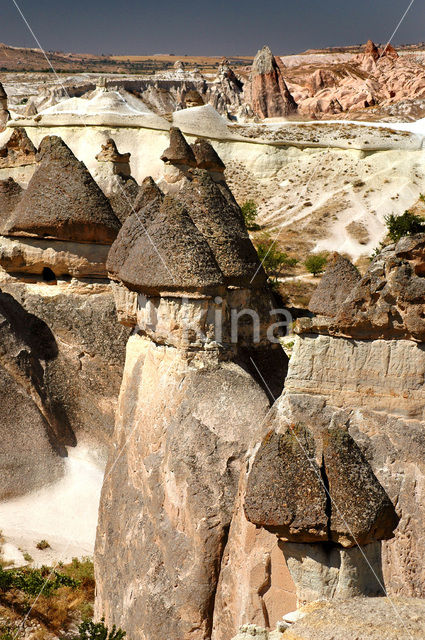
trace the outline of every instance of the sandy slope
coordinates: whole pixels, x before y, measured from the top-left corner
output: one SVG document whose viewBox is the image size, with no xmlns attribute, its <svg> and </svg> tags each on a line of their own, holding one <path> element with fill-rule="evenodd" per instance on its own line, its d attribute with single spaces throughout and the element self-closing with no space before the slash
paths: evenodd
<svg viewBox="0 0 425 640">
<path fill-rule="evenodd" d="M 92 453 L 81 445 L 71 450 L 65 464 L 66 470 L 64 477 L 58 482 L 39 491 L 20 498 L 0 503 L 0 517 L 1 529 L 6 542 L 3 548 L 3 559 L 12 561 L 17 565 L 25 563 L 22 552 L 27 552 L 33 557 L 35 565 L 51 564 L 57 561 L 68 561 L 75 556 L 80 557 L 93 554 L 97 519 L 97 514 L 104 469 L 103 464 Z M 43 551 L 37 550 L 36 543 L 43 539 L 47 540 L 52 547 Z"/>
</svg>

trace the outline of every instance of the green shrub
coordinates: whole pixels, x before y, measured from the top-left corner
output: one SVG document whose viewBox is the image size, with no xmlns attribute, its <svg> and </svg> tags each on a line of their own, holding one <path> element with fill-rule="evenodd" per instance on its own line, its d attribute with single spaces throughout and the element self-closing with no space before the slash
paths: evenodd
<svg viewBox="0 0 425 640">
<path fill-rule="evenodd" d="M 273 241 L 269 238 L 266 238 L 257 244 L 257 250 L 258 256 L 262 264 L 264 269 L 272 284 L 276 282 L 278 278 L 282 276 L 285 271 L 294 267 L 298 261 L 279 249 Z"/>
<path fill-rule="evenodd" d="M 323 272 L 327 262 L 327 258 L 326 255 L 317 253 L 319 254 L 312 254 L 308 256 L 304 263 L 304 265 L 308 272 L 312 273 L 315 278 L 319 273 Z"/>
<path fill-rule="evenodd" d="M 79 635 L 73 638 L 75 640 L 122 640 L 126 634 L 126 632 L 119 628 L 117 629 L 115 624 L 110 631 L 104 624 L 104 617 L 100 622 L 96 623 L 92 621 L 85 621 L 80 624 L 79 629 Z"/>
<path fill-rule="evenodd" d="M 256 202 L 253 200 L 248 200 L 242 204 L 241 209 L 244 218 L 245 224 L 248 229 L 254 230 L 259 228 L 259 226 L 256 222 L 256 218 L 258 213 L 258 208 Z"/>
<path fill-rule="evenodd" d="M 41 592 L 46 596 L 50 595 L 61 586 L 67 586 L 73 588 L 78 588 L 79 582 L 73 578 L 55 571 L 50 571 L 46 566 L 39 569 L 26 568 L 9 570 L 3 570 L 0 566 L 0 591 L 8 591 L 11 589 L 16 589 L 32 596 L 36 596 Z"/>
<path fill-rule="evenodd" d="M 40 550 L 44 550 L 48 548 L 51 548 L 49 543 L 45 540 L 44 539 L 37 543 L 36 548 Z"/>
<path fill-rule="evenodd" d="M 388 231 L 388 235 L 393 242 L 397 242 L 401 237 L 418 233 L 425 232 L 425 220 L 419 216 L 407 210 L 402 215 L 398 216 L 391 214 L 384 218 Z"/>
</svg>

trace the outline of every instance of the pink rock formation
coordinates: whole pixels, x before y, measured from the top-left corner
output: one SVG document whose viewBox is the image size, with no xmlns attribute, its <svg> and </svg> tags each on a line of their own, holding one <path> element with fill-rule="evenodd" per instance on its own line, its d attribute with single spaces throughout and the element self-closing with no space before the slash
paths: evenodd
<svg viewBox="0 0 425 640">
<path fill-rule="evenodd" d="M 269 47 L 265 46 L 257 53 L 252 66 L 251 99 L 254 112 L 262 118 L 273 117 L 285 117 L 296 111 L 297 105 L 287 86 L 282 74 L 283 64 L 274 57 Z"/>
</svg>

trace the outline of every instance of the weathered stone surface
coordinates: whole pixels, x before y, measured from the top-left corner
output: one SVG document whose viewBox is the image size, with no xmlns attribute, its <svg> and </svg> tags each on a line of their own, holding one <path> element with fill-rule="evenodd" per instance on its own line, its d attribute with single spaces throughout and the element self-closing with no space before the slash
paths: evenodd
<svg viewBox="0 0 425 640">
<path fill-rule="evenodd" d="M 40 325 L 49 335 L 55 350 L 52 357 L 46 358 L 41 375 L 51 416 L 46 414 L 51 430 L 60 435 L 59 443 L 75 445 L 76 441 L 84 440 L 88 443 L 96 443 L 96 447 L 104 450 L 109 443 L 114 423 L 114 414 L 123 370 L 125 345 L 130 331 L 117 323 L 113 294 L 108 284 L 85 284 L 78 282 L 67 284 L 26 284 L 8 276 L 1 279 L 2 291 L 11 295 L 16 305 L 22 307 L 27 316 L 33 319 L 34 328 L 27 322 L 29 331 L 34 334 L 33 340 L 37 340 Z"/>
<path fill-rule="evenodd" d="M 387 247 L 373 262 L 367 272 L 343 304 L 330 327 L 329 332 L 335 335 L 344 335 L 356 338 L 379 339 L 404 338 L 425 341 L 425 281 L 422 276 L 425 272 L 425 233 L 403 238 L 394 246 Z"/>
<path fill-rule="evenodd" d="M 226 184 L 217 184 L 207 172 L 196 170 L 193 174 L 193 181 L 187 181 L 178 195 L 186 205 L 192 219 L 207 241 L 224 276 L 226 285 L 242 287 L 262 287 L 265 283 L 266 277 L 255 249 L 248 235 L 240 208 Z"/>
<path fill-rule="evenodd" d="M 345 547 L 368 544 L 378 540 L 391 538 L 398 522 L 393 505 L 374 475 L 371 467 L 346 429 L 333 425 L 317 434 L 317 445 L 311 431 L 300 425 L 292 425 L 280 435 L 272 431 L 262 443 L 255 457 L 249 476 L 245 498 L 245 514 L 250 521 L 276 533 L 280 539 L 298 542 L 317 542 L 323 540 L 333 541 Z M 317 463 L 318 453 L 321 449 L 322 463 Z"/>
<path fill-rule="evenodd" d="M 365 46 L 364 53 L 365 56 L 370 56 L 376 61 L 379 57 L 379 51 L 377 47 L 374 42 L 370 39 L 369 39 L 366 44 Z"/>
<path fill-rule="evenodd" d="M 280 542 L 279 546 L 284 554 L 287 566 L 296 586 L 297 602 L 297 607 L 319 600 L 338 598 L 343 599 L 359 596 L 365 596 L 369 597 L 385 595 L 384 580 L 382 573 L 381 542 L 377 542 L 363 546 L 347 549 L 325 543 L 314 544 L 284 543 Z"/>
<path fill-rule="evenodd" d="M 346 429 L 335 426 L 328 429 L 323 435 L 323 465 L 328 484 L 331 503 L 330 505 L 329 538 L 345 547 L 370 544 L 375 541 L 393 538 L 393 532 L 397 526 L 399 519 L 390 500 L 382 486 L 380 485 L 364 455 Z"/>
<path fill-rule="evenodd" d="M 351 293 L 353 289 L 361 278 L 360 273 L 348 259 L 335 252 L 328 261 L 328 265 L 326 270 L 312 296 L 309 303 L 309 310 L 316 314 L 332 317 L 336 315 L 342 304 Z"/>
<path fill-rule="evenodd" d="M 251 96 L 252 108 L 256 114 L 262 118 L 273 117 L 285 117 L 296 111 L 297 105 L 289 91 L 282 74 L 281 68 L 268 46 L 264 46 L 257 54 L 252 65 Z"/>
<path fill-rule="evenodd" d="M 60 475 L 62 467 L 59 455 L 64 453 L 64 444 L 67 440 L 65 427 L 59 424 L 45 380 L 44 371 L 47 362 L 55 358 L 57 354 L 57 344 L 47 325 L 33 315 L 29 313 L 8 294 L 0 290 L 0 419 L 2 431 L 2 444 L 0 458 L 0 498 L 4 499 L 39 488 L 44 484 L 53 481 Z"/>
<path fill-rule="evenodd" d="M 227 538 L 240 473 L 249 441 L 253 438 L 268 408 L 267 396 L 247 373 L 233 363 L 222 363 L 202 352 L 188 358 L 178 349 L 160 346 L 139 336 L 133 336 L 129 342 L 114 442 L 119 449 L 128 442 L 118 461 L 111 457 L 103 489 L 96 547 L 97 611 L 105 613 L 108 623 L 117 623 L 136 639 L 150 635 L 204 639 L 210 635 L 215 596 L 223 551 Z M 111 574 L 110 557 L 116 558 Z M 133 541 L 123 548 L 123 538 Z M 141 574 L 150 578 L 140 581 Z"/>
<path fill-rule="evenodd" d="M 91 242 L 101 244 L 112 244 L 121 226 L 108 201 L 87 170 L 83 163 L 79 162 L 62 140 L 54 136 L 43 138 L 38 153 L 39 165 L 8 224 L 8 234 L 16 235 L 50 237 L 55 239 L 80 242 Z"/>
<path fill-rule="evenodd" d="M 10 216 L 14 210 L 22 195 L 23 191 L 22 187 L 10 177 L 5 180 L 0 180 L 0 233 L 2 232 Z"/>
<path fill-rule="evenodd" d="M 314 440 L 311 433 L 303 427 L 295 427 L 282 434 L 270 432 L 263 441 L 255 457 L 250 473 L 246 491 L 244 508 L 248 519 L 258 526 L 262 526 L 288 540 L 315 541 L 328 539 L 327 495 L 321 482 L 320 469 L 315 460 L 316 454 Z"/>
<path fill-rule="evenodd" d="M 9 139 L 0 149 L 0 168 L 6 168 L 19 167 L 36 163 L 36 149 L 23 128 L 18 129 L 14 129 Z"/>
<path fill-rule="evenodd" d="M 26 280 L 30 282 L 31 276 L 35 276 L 34 281 L 46 279 L 47 275 L 53 280 L 60 278 L 69 280 L 69 276 L 77 278 L 107 278 L 106 263 L 109 247 L 105 245 L 46 240 L 39 238 L 9 238 L 0 236 L 0 266 L 7 272 L 15 275 L 20 274 L 26 274 Z"/>
<path fill-rule="evenodd" d="M 423 345 L 407 340 L 386 340 L 366 341 L 315 335 L 304 335 L 297 339 L 285 384 L 285 394 L 297 408 L 298 419 L 312 414 L 316 423 L 325 420 L 329 421 L 341 411 L 348 412 L 344 419 L 351 435 L 367 459 L 374 473 L 390 498 L 401 518 L 393 540 L 383 543 L 383 571 L 388 593 L 424 597 L 425 570 L 423 563 L 425 548 L 421 534 L 425 524 L 425 495 L 423 491 L 425 474 L 425 442 L 423 425 L 425 400 L 423 386 L 425 374 L 425 358 Z"/>
<path fill-rule="evenodd" d="M 193 152 L 195 156 L 197 168 L 206 170 L 212 172 L 224 173 L 225 165 L 210 143 L 204 139 L 198 138 L 191 146 Z"/>
<path fill-rule="evenodd" d="M 306 608 L 307 614 L 283 633 L 282 640 L 354 640 L 399 640 L 404 637 L 413 640 L 422 640 L 425 626 L 425 600 L 396 597 L 398 598 L 353 598 L 346 600 L 333 600 L 329 602 L 319 602 Z"/>
<path fill-rule="evenodd" d="M 223 277 L 207 242 L 195 225 L 184 206 L 178 201 L 170 196 L 165 196 L 158 209 L 154 201 L 145 212 L 143 219 L 138 212 L 131 215 L 124 224 L 110 252 L 107 263 L 108 270 L 113 278 L 121 281 L 132 290 L 153 294 L 157 294 L 161 291 L 180 291 L 206 293 L 219 292 L 223 284 Z M 152 219 L 147 219 L 152 213 Z"/>
<path fill-rule="evenodd" d="M 193 152 L 190 146 L 186 141 L 179 128 L 175 127 L 170 127 L 170 145 L 162 154 L 161 159 L 163 162 L 175 165 L 181 165 L 189 167 L 196 167 L 196 160 Z"/>
</svg>

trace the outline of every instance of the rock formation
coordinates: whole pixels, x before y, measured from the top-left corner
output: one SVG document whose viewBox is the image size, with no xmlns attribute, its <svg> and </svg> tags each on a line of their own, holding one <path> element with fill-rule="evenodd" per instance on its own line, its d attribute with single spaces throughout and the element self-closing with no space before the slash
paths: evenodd
<svg viewBox="0 0 425 640">
<path fill-rule="evenodd" d="M 339 310 L 342 304 L 351 293 L 361 278 L 360 273 L 348 259 L 335 252 L 329 259 L 327 264 L 327 268 L 311 298 L 309 304 L 309 310 L 316 314 L 331 317 L 335 316 Z"/>
<path fill-rule="evenodd" d="M 8 106 L 7 95 L 4 89 L 2 84 L 0 82 L 0 130 L 4 129 L 7 122 L 10 118 L 10 114 L 8 110 Z"/>
<path fill-rule="evenodd" d="M 0 233 L 3 233 L 8 220 L 16 207 L 22 195 L 23 191 L 22 187 L 12 178 L 8 178 L 7 180 L 0 180 Z"/>
<path fill-rule="evenodd" d="M 129 332 L 117 323 L 113 294 L 106 276 L 107 233 L 116 235 L 120 225 L 113 213 L 108 202 L 87 171 L 60 139 L 45 138 L 40 146 L 38 167 L 28 189 L 24 191 L 12 178 L 0 182 L 0 197 L 2 209 L 1 231 L 8 236 L 0 236 L 0 284 L 9 324 L 22 341 L 4 354 L 2 365 L 15 381 L 9 380 L 5 387 L 10 394 L 13 387 L 22 399 L 20 406 L 24 427 L 18 450 L 14 452 L 9 401 L 1 404 L 0 418 L 9 434 L 4 443 L 0 468 L 2 477 L 11 464 L 16 472 L 14 476 L 15 494 L 23 493 L 55 480 L 64 469 L 60 458 L 66 454 L 66 446 L 73 446 L 82 439 L 104 454 L 110 435 L 123 365 L 124 346 Z M 40 470 L 34 472 L 34 485 L 29 482 L 34 465 L 28 461 L 28 453 L 23 443 L 33 438 L 36 445 L 35 459 L 40 458 Z M 7 495 L 11 492 L 7 481 L 1 485 Z M 49 348 L 41 348 L 44 338 Z M 96 235 L 98 242 L 87 242 Z"/>
<path fill-rule="evenodd" d="M 139 187 L 137 183 L 131 175 L 130 160 L 130 153 L 120 154 L 113 139 L 109 138 L 103 146 L 101 152 L 95 156 L 99 164 L 97 170 L 93 175 L 97 183 L 108 198 L 114 213 L 122 224 L 133 211 L 133 206 L 139 191 Z"/>
<path fill-rule="evenodd" d="M 365 46 L 364 53 L 365 56 L 370 56 L 375 61 L 377 61 L 380 56 L 379 49 L 371 39 L 369 39 L 366 44 Z"/>
<path fill-rule="evenodd" d="M 26 133 L 25 129 L 18 128 L 13 130 L 9 139 L 0 149 L 0 169 L 18 167 L 33 164 L 36 162 L 36 149 Z"/>
<path fill-rule="evenodd" d="M 265 46 L 257 53 L 252 66 L 251 91 L 251 104 L 254 112 L 262 118 L 275 117 L 286 117 L 296 111 L 297 105 L 294 99 L 290 93 L 284 79 L 282 72 L 282 66 L 273 55 L 269 47 Z"/>
<path fill-rule="evenodd" d="M 165 196 L 150 178 L 144 182 L 136 203 L 136 212 L 123 225 L 108 259 L 109 272 L 118 283 L 118 298 L 126 309 L 119 309 L 121 318 L 137 327 L 129 342 L 113 446 L 124 449 L 118 461 L 111 455 L 102 494 L 96 549 L 97 612 L 104 612 L 109 623 L 118 623 L 134 637 L 163 636 L 203 638 L 211 636 L 215 597 L 240 474 L 249 442 L 256 438 L 269 406 L 268 391 L 255 372 L 256 351 L 282 366 L 271 385 L 282 384 L 286 359 L 279 344 L 265 344 L 266 319 L 273 305 L 262 278 L 252 285 L 241 279 L 240 268 L 260 267 L 243 226 L 240 210 L 204 170 L 195 169 L 178 192 Z M 170 148 L 162 155 L 166 162 L 188 160 L 195 165 L 195 156 L 172 129 Z M 258 311 L 260 322 L 258 341 L 250 317 L 243 321 L 235 339 L 230 320 L 248 308 Z M 131 536 L 132 544 L 122 553 L 123 536 Z M 113 575 L 109 572 L 111 556 L 116 558 Z M 140 581 L 140 573 L 150 578 Z M 225 251 L 233 252 L 227 261 Z M 129 432 L 135 435 L 126 443 Z"/>
<path fill-rule="evenodd" d="M 50 237 L 58 240 L 73 241 L 85 243 L 90 242 L 107 245 L 112 243 L 121 225 L 113 212 L 109 203 L 83 164 L 77 160 L 70 150 L 60 138 L 52 136 L 43 139 L 38 150 L 39 165 L 8 224 L 8 234 L 15 236 L 38 237 Z"/>
<path fill-rule="evenodd" d="M 283 640 L 350 640 L 354 639 L 359 640 L 399 640 L 402 634 L 411 640 L 421 640 L 425 623 L 425 602 L 420 599 L 398 598 L 358 598 L 347 600 L 334 600 L 330 602 L 322 602 L 310 607 L 306 607 L 301 618 L 280 636 Z"/>
</svg>

